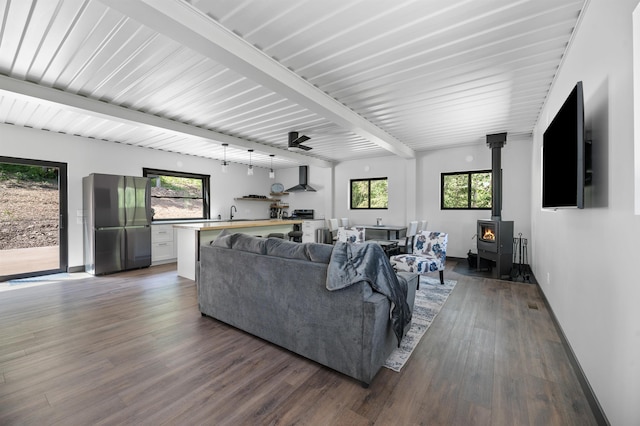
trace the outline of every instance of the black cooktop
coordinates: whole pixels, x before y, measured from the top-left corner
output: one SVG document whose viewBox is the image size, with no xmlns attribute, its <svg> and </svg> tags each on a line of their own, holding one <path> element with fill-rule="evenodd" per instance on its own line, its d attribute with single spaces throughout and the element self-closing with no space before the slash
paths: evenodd
<svg viewBox="0 0 640 426">
<path fill-rule="evenodd" d="M 307 220 L 314 219 L 314 210 L 312 209 L 294 209 L 290 217 L 286 218 L 288 219 L 297 220 L 304 219 L 302 220 Z"/>
</svg>

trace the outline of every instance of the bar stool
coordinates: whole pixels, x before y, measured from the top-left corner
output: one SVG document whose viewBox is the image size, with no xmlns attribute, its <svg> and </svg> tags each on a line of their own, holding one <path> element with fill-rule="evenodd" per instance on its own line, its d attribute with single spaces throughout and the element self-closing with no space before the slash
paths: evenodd
<svg viewBox="0 0 640 426">
<path fill-rule="evenodd" d="M 302 237 L 303 233 L 301 230 L 301 225 L 299 224 L 294 224 L 293 226 L 293 230 L 288 233 L 287 235 L 290 241 L 298 242 L 302 242 Z"/>
<path fill-rule="evenodd" d="M 302 238 L 303 232 L 294 230 L 295 231 L 290 231 L 288 234 L 289 241 L 302 242 Z"/>
</svg>

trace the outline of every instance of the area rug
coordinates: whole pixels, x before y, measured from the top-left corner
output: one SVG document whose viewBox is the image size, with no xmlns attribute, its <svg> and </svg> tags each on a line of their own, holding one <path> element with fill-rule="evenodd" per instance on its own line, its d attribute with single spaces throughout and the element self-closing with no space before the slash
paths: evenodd
<svg viewBox="0 0 640 426">
<path fill-rule="evenodd" d="M 386 362 L 384 367 L 399 372 L 409 358 L 411 354 L 441 309 L 458 281 L 452 280 L 446 280 L 444 285 L 440 284 L 439 279 L 425 276 L 420 276 L 420 288 L 416 293 L 411 327 L 401 342 L 400 347 L 395 349 Z"/>
</svg>

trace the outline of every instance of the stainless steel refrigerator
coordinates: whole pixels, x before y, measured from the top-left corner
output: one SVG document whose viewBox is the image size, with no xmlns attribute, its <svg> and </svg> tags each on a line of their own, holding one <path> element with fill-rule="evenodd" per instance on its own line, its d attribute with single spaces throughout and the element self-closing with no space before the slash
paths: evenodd
<svg viewBox="0 0 640 426">
<path fill-rule="evenodd" d="M 92 174 L 83 178 L 84 238 L 84 260 L 86 272 L 96 275 L 106 274 L 126 270 L 147 267 L 151 265 L 151 231 L 150 182 L 149 178 L 101 174 Z"/>
</svg>

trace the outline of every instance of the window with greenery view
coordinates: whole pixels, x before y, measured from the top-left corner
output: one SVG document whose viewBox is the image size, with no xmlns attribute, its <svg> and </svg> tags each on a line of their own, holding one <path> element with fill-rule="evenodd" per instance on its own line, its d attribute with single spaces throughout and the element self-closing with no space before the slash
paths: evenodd
<svg viewBox="0 0 640 426">
<path fill-rule="evenodd" d="M 351 198 L 350 209 L 388 209 L 388 181 L 386 177 L 383 178 L 363 179 L 355 179 L 351 180 Z"/>
<path fill-rule="evenodd" d="M 449 173 L 441 173 L 441 209 L 491 209 L 492 205 L 492 193 L 491 170 L 485 170 L 483 171 L 476 171 Z"/>
<path fill-rule="evenodd" d="M 177 172 L 143 168 L 143 176 L 151 178 L 151 206 L 153 210 L 153 220 L 200 219 L 209 219 L 209 176 L 189 173 Z"/>
</svg>

